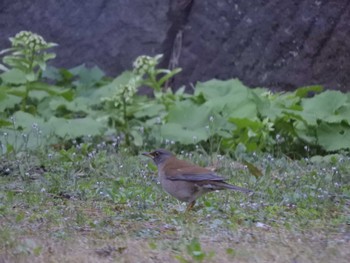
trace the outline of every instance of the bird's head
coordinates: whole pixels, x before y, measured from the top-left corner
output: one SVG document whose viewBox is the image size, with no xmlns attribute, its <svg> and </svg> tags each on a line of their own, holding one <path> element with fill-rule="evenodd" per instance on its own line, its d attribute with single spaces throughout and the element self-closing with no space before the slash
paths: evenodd
<svg viewBox="0 0 350 263">
<path fill-rule="evenodd" d="M 158 165 L 162 163 L 173 156 L 174 156 L 172 153 L 164 149 L 158 149 L 151 152 L 145 152 L 141 154 L 151 158 L 154 162 L 157 166 Z"/>
</svg>

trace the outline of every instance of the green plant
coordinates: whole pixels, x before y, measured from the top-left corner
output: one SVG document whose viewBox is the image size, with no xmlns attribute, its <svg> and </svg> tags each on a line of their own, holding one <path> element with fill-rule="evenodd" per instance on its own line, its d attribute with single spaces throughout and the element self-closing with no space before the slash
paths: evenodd
<svg viewBox="0 0 350 263">
<path fill-rule="evenodd" d="M 3 84 L 0 87 L 0 100 L 1 102 L 0 111 L 4 112 L 0 116 L 4 118 L 10 116 L 15 112 L 19 110 L 29 112 L 33 114 L 37 114 L 37 101 L 49 96 L 62 96 L 69 99 L 70 95 L 68 90 L 59 88 L 41 81 L 42 72 L 46 69 L 46 62 L 55 57 L 55 53 L 47 53 L 46 50 L 57 45 L 53 43 L 48 43 L 40 36 L 31 32 L 26 31 L 22 31 L 14 37 L 10 39 L 12 47 L 1 52 L 0 54 L 11 53 L 3 57 L 3 61 L 9 68 L 2 65 L 2 69 L 6 71 L 0 75 Z"/>
<path fill-rule="evenodd" d="M 127 81 L 120 83 L 115 80 L 114 89 L 114 94 L 110 97 L 104 97 L 103 100 L 106 112 L 108 113 L 110 126 L 114 127 L 116 131 L 124 136 L 126 145 L 139 147 L 144 144 L 145 138 L 150 142 L 156 143 L 157 137 L 157 124 L 160 124 L 164 118 L 168 108 L 177 101 L 181 99 L 184 89 L 174 94 L 171 90 L 164 88 L 164 84 L 172 77 L 181 71 L 180 69 L 169 70 L 156 68 L 162 55 L 153 57 L 143 56 L 138 57 L 133 64 L 134 68 L 133 73 L 129 77 Z M 154 93 L 154 99 L 145 96 L 137 95 L 138 88 L 144 85 L 151 87 Z"/>
<path fill-rule="evenodd" d="M 267 151 L 275 153 L 285 153 L 292 156 L 301 156 L 307 154 L 322 153 L 326 151 L 337 151 L 350 148 L 349 140 L 350 128 L 350 98 L 338 91 L 328 91 L 321 93 L 323 87 L 315 86 L 300 88 L 293 92 L 273 93 L 265 89 L 250 89 L 246 87 L 238 80 L 230 80 L 224 81 L 212 80 L 207 82 L 197 84 L 194 95 L 172 104 L 165 118 L 166 122 L 161 129 L 161 136 L 179 143 L 189 145 L 201 144 L 204 149 L 215 148 L 225 151 L 233 152 L 238 145 L 242 145 L 246 151 Z M 216 122 L 212 127 L 208 126 L 210 117 Z M 309 92 L 320 93 L 311 98 L 307 96 Z M 210 127 L 210 132 L 206 132 L 206 127 Z M 214 141 L 216 146 L 212 147 Z"/>
<path fill-rule="evenodd" d="M 22 31 L 10 38 L 10 40 L 12 47 L 8 49 L 1 51 L 1 54 L 11 52 L 11 54 L 7 55 L 3 58 L 3 62 L 9 66 L 14 69 L 20 70 L 25 76 L 26 80 L 30 82 L 38 80 L 41 76 L 42 72 L 46 70 L 46 62 L 51 59 L 55 58 L 56 55 L 53 53 L 47 53 L 46 50 L 58 45 L 54 43 L 49 43 L 44 40 L 41 36 L 31 32 L 27 31 Z M 9 71 L 3 64 L 2 68 Z"/>
<path fill-rule="evenodd" d="M 98 113 L 93 107 L 98 104 L 101 96 L 96 92 L 96 86 L 102 85 L 104 73 L 97 68 L 87 69 L 81 66 L 68 70 L 53 71 L 51 67 L 47 72 L 46 62 L 55 57 L 55 53 L 47 53 L 47 49 L 54 47 L 55 43 L 48 43 L 40 36 L 31 32 L 23 31 L 10 39 L 12 47 L 1 52 L 1 54 L 10 53 L 3 57 L 3 62 L 9 67 L 1 66 L 5 72 L 0 75 L 0 136 L 3 135 L 1 141 L 5 144 L 1 152 L 17 151 L 24 147 L 33 148 L 38 146 L 38 136 L 43 144 L 56 143 L 58 139 L 73 139 L 85 136 L 94 136 L 103 134 L 105 127 L 103 120 L 97 121 Z M 50 83 L 46 82 L 46 78 L 50 78 Z M 58 85 L 52 85 L 53 81 Z M 25 138 L 24 142 L 21 137 Z"/>
<path fill-rule="evenodd" d="M 124 135 L 126 145 L 129 146 L 132 144 L 136 146 L 141 146 L 143 142 L 140 132 L 139 127 L 142 125 L 139 119 L 134 118 L 134 114 L 139 110 L 142 101 L 140 96 L 136 96 L 137 90 L 138 77 L 132 76 L 126 83 L 116 84 L 115 87 L 115 91 L 112 97 L 104 97 L 103 100 L 105 107 L 106 112 L 108 112 L 109 118 L 109 124 L 116 129 L 117 133 L 120 133 Z"/>
<path fill-rule="evenodd" d="M 1 89 L 2 99 L 7 99 L 6 108 L 14 107 L 18 103 L 20 102 L 20 110 L 35 113 L 35 108 L 30 101 L 41 96 L 45 93 L 52 95 L 60 94 L 62 92 L 52 86 L 39 82 L 41 79 L 42 73 L 46 68 L 46 62 L 51 59 L 55 58 L 55 53 L 47 53 L 46 50 L 56 46 L 56 44 L 47 42 L 40 36 L 28 31 L 21 31 L 12 38 L 10 40 L 12 47 L 8 49 L 1 51 L 1 54 L 10 53 L 10 54 L 3 57 L 3 63 L 11 68 L 7 68 L 3 64 L 1 68 L 6 71 L 0 75 L 1 78 L 5 85 Z"/>
<path fill-rule="evenodd" d="M 175 257 L 182 263 L 187 263 L 195 261 L 196 262 L 201 262 L 205 260 L 210 260 L 215 254 L 214 252 L 206 253 L 202 250 L 201 244 L 197 238 L 195 238 L 191 240 L 191 241 L 186 247 L 188 255 L 192 258 L 192 260 L 188 260 L 184 257 L 179 255 Z"/>
<path fill-rule="evenodd" d="M 139 82 L 139 86 L 145 85 L 153 89 L 153 93 L 154 97 L 168 109 L 175 101 L 180 99 L 184 94 L 184 87 L 178 89 L 176 93 L 173 93 L 171 89 L 167 84 L 172 77 L 181 72 L 181 68 L 176 68 L 172 70 L 164 69 L 158 69 L 157 67 L 163 55 L 157 55 L 153 57 L 143 55 L 136 58 L 133 64 L 134 69 L 133 71 L 140 81 Z"/>
<path fill-rule="evenodd" d="M 41 36 L 24 30 L 10 39 L 12 47 L 1 52 L 4 57 L 0 70 L 4 71 L 0 76 L 0 137 L 3 153 L 28 148 L 41 147 L 43 143 L 55 143 L 59 140 L 68 140 L 98 137 L 108 134 L 117 134 L 124 139 L 125 145 L 136 150 L 142 147 L 153 148 L 169 143 L 177 147 L 192 149 L 199 147 L 208 152 L 228 152 L 233 155 L 236 151 L 245 151 L 252 152 L 267 151 L 276 155 L 285 154 L 293 157 L 307 156 L 329 152 L 349 151 L 350 147 L 350 95 L 335 91 L 325 91 L 319 86 L 302 87 L 293 92 L 281 92 L 273 93 L 264 88 L 250 89 L 235 79 L 223 81 L 213 80 L 196 84 L 194 94 L 185 94 L 183 86 L 173 93 L 168 81 L 182 70 L 178 68 L 171 70 L 159 68 L 162 56 L 140 56 L 135 60 L 132 72 L 125 72 L 111 81 L 98 67 L 87 68 L 83 65 L 70 69 L 57 69 L 46 66 L 47 61 L 55 57 L 55 53 L 47 53 L 48 49 L 54 47 L 55 43 L 47 43 Z M 152 88 L 153 96 L 148 97 L 139 94 L 138 90 L 142 85 Z"/>
</svg>

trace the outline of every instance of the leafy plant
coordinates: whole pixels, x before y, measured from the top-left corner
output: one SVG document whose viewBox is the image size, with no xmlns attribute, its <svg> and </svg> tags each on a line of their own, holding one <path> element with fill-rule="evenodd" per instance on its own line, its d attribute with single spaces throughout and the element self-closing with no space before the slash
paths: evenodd
<svg viewBox="0 0 350 263">
<path fill-rule="evenodd" d="M 196 84 L 194 94 L 185 94 L 183 86 L 173 93 L 168 81 L 182 70 L 178 68 L 171 70 L 158 68 L 162 56 L 140 56 L 133 62 L 133 72 L 126 72 L 112 80 L 106 77 L 98 67 L 87 68 L 83 65 L 70 69 L 56 69 L 46 65 L 47 61 L 54 58 L 56 54 L 46 52 L 57 44 L 47 42 L 40 36 L 31 32 L 23 31 L 10 39 L 12 47 L 1 52 L 4 64 L 0 66 L 4 73 L 0 74 L 0 125 L 4 152 L 37 145 L 38 139 L 30 139 L 40 131 L 40 141 L 52 143 L 57 139 L 72 140 L 78 138 L 113 134 L 124 138 L 125 145 L 136 150 L 140 147 L 155 148 L 166 142 L 178 146 L 190 148 L 199 147 L 209 152 L 228 152 L 232 154 L 237 149 L 250 152 L 267 151 L 275 154 L 284 153 L 293 156 L 320 154 L 327 152 L 350 150 L 350 96 L 337 91 L 325 91 L 319 86 L 302 87 L 293 92 L 273 93 L 264 88 L 250 89 L 235 79 L 223 81 L 213 79 L 209 81 Z M 152 89 L 153 96 L 140 95 L 138 91 L 143 85 Z M 26 139 L 22 143 L 18 143 L 22 137 Z M 39 127 L 34 132 L 33 127 Z"/>
<path fill-rule="evenodd" d="M 163 55 L 160 54 L 153 57 L 143 55 L 138 57 L 133 64 L 134 69 L 134 73 L 142 79 L 140 83 L 141 85 L 145 85 L 153 89 L 155 98 L 161 100 L 166 105 L 167 97 L 171 97 L 171 92 L 166 92 L 169 91 L 169 87 L 167 86 L 167 82 L 173 77 L 180 72 L 181 72 L 181 68 L 176 68 L 172 70 L 164 69 L 158 69 L 157 67 Z"/>
<path fill-rule="evenodd" d="M 201 244 L 197 238 L 195 238 L 191 240 L 191 241 L 186 247 L 188 255 L 192 258 L 192 260 L 188 260 L 184 257 L 179 255 L 175 257 L 182 263 L 197 262 L 201 262 L 205 260 L 210 260 L 215 254 L 214 252 L 206 253 L 202 250 Z"/>
<path fill-rule="evenodd" d="M 46 97 L 58 95 L 68 98 L 70 97 L 69 91 L 48 84 L 41 81 L 42 72 L 46 69 L 46 62 L 55 57 L 55 53 L 47 53 L 46 50 L 55 46 L 57 44 L 47 42 L 40 36 L 31 32 L 26 31 L 22 31 L 14 37 L 10 39 L 12 46 L 11 48 L 1 51 L 1 54 L 10 53 L 10 54 L 3 57 L 3 63 L 10 67 L 9 69 L 2 64 L 2 69 L 6 71 L 0 75 L 3 84 L 0 89 L 0 100 L 2 103 L 0 108 L 9 116 L 18 109 L 35 114 L 37 113 L 36 101 Z"/>
<path fill-rule="evenodd" d="M 52 85 L 43 78 L 49 76 L 46 72 L 46 62 L 55 57 L 55 53 L 47 53 L 46 50 L 57 45 L 53 43 L 48 43 L 40 36 L 31 32 L 23 31 L 10 39 L 12 47 L 1 52 L 2 54 L 10 53 L 3 58 L 3 62 L 10 68 L 2 67 L 5 72 L 0 75 L 2 83 L 0 87 L 0 126 L 3 139 L 5 152 L 22 149 L 26 147 L 32 148 L 37 146 L 38 139 L 32 138 L 33 134 L 47 144 L 55 142 L 57 138 L 72 139 L 79 137 L 101 135 L 103 130 L 102 122 L 97 122 L 94 118 L 97 112 L 92 109 L 94 103 L 88 98 L 102 77 L 103 73 L 96 68 L 92 69 L 88 72 L 82 67 L 78 67 L 70 71 L 64 70 L 60 71 L 57 79 L 50 78 L 62 86 Z M 62 75 L 63 82 L 58 78 Z M 34 131 L 32 127 L 37 127 Z"/>
<path fill-rule="evenodd" d="M 161 127 L 161 135 L 176 142 L 189 145 L 200 144 L 205 148 L 212 147 L 213 140 L 217 144 L 216 148 L 225 151 L 232 151 L 239 145 L 243 145 L 248 152 L 257 151 L 282 152 L 292 155 L 305 155 L 305 147 L 312 150 L 309 154 L 325 151 L 337 151 L 350 148 L 349 140 L 350 128 L 349 124 L 350 108 L 349 96 L 345 96 L 338 91 L 328 91 L 315 95 L 311 98 L 307 97 L 310 92 L 316 93 L 321 92 L 322 88 L 318 86 L 305 87 L 298 89 L 294 92 L 272 93 L 265 89 L 250 89 L 246 87 L 238 80 L 230 80 L 224 81 L 212 80 L 207 82 L 197 84 L 194 95 L 172 105 L 169 109 L 165 124 Z M 209 127 L 210 116 L 216 121 L 209 133 L 204 130 Z"/>
<path fill-rule="evenodd" d="M 109 123 L 112 127 L 116 127 L 117 133 L 122 133 L 125 137 L 125 142 L 127 146 L 130 146 L 132 140 L 133 144 L 137 146 L 142 146 L 142 136 L 135 129 L 136 126 L 141 124 L 137 121 L 133 120 L 134 112 L 138 107 L 140 102 L 136 95 L 138 78 L 133 76 L 129 79 L 130 80 L 126 83 L 115 85 L 115 91 L 112 97 L 108 98 L 108 97 L 103 98 L 105 104 L 105 108 L 109 115 Z"/>
<path fill-rule="evenodd" d="M 10 41 L 12 46 L 11 48 L 1 51 L 1 54 L 11 52 L 11 54 L 4 57 L 3 62 L 12 68 L 20 71 L 25 74 L 26 81 L 33 81 L 37 80 L 41 77 L 41 73 L 46 69 L 46 62 L 51 59 L 55 58 L 56 55 L 53 53 L 47 53 L 46 50 L 58 45 L 54 43 L 49 43 L 45 41 L 42 37 L 34 33 L 27 31 L 21 31 L 12 38 L 11 36 Z M 2 68 L 9 71 L 3 64 Z"/>
<path fill-rule="evenodd" d="M 154 57 L 146 56 L 138 57 L 133 64 L 134 68 L 133 72 L 129 76 L 128 81 L 123 83 L 116 83 L 114 87 L 115 93 L 110 97 L 105 97 L 103 100 L 105 104 L 105 109 L 108 113 L 109 117 L 109 124 L 116 129 L 117 133 L 123 133 L 126 145 L 139 147 L 144 144 L 144 137 L 151 141 L 157 138 L 155 124 L 160 124 L 164 117 L 168 108 L 177 101 L 181 99 L 184 89 L 181 90 L 174 94 L 171 90 L 164 87 L 165 83 L 176 74 L 182 70 L 180 69 L 169 70 L 156 68 L 162 55 L 158 55 Z M 137 95 L 138 88 L 144 85 L 153 88 L 154 99 L 145 96 Z"/>
</svg>

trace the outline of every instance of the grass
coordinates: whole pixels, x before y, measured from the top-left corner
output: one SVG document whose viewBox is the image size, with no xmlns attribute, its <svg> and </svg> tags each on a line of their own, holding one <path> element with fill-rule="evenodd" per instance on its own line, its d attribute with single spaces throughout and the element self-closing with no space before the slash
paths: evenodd
<svg viewBox="0 0 350 263">
<path fill-rule="evenodd" d="M 156 168 L 143 156 L 133 156 L 122 150 L 117 151 L 106 144 L 95 145 L 86 143 L 62 151 L 40 150 L 33 152 L 27 151 L 2 157 L 0 164 L 0 262 L 222 262 L 348 262 L 350 235 L 350 158 L 339 155 L 325 158 L 317 157 L 295 161 L 283 156 L 275 158 L 267 154 L 259 155 L 244 155 L 244 159 L 258 167 L 263 172 L 263 176 L 254 176 L 240 163 L 224 156 L 210 156 L 196 152 L 179 156 L 202 165 L 209 165 L 212 158 L 216 159 L 219 173 L 227 177 L 229 182 L 255 190 L 252 196 L 226 191 L 211 193 L 200 199 L 194 211 L 184 214 L 185 205 L 164 193 L 157 183 Z"/>
</svg>

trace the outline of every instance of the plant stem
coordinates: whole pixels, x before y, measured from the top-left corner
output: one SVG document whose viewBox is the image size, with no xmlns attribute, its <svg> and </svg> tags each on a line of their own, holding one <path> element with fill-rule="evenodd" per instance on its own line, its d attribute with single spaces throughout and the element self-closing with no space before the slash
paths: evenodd
<svg viewBox="0 0 350 263">
<path fill-rule="evenodd" d="M 33 46 L 33 47 L 29 56 L 28 57 L 28 65 L 29 65 L 26 73 L 29 74 L 30 74 L 32 71 L 34 75 L 33 68 L 33 67 L 35 56 L 35 42 Z M 24 111 L 26 110 L 27 98 L 28 100 L 29 92 L 29 86 L 28 88 L 29 81 L 27 80 L 25 84 L 25 93 L 24 97 L 22 101 L 21 110 Z"/>
<path fill-rule="evenodd" d="M 33 65 L 35 57 L 35 42 L 31 51 L 31 54 L 29 60 L 29 66 L 27 74 L 28 73 L 29 73 L 33 71 Z"/>
<path fill-rule="evenodd" d="M 161 87 L 158 82 L 156 78 L 156 74 L 155 74 L 152 72 L 148 72 L 149 79 L 150 79 L 153 84 L 152 83 L 152 87 L 153 87 L 155 91 L 160 92 L 161 92 Z"/>
<path fill-rule="evenodd" d="M 125 141 L 127 146 L 131 145 L 130 144 L 129 128 L 129 124 L 127 118 L 127 106 L 125 98 L 123 92 L 122 97 L 123 113 L 124 130 L 125 136 Z"/>
</svg>

